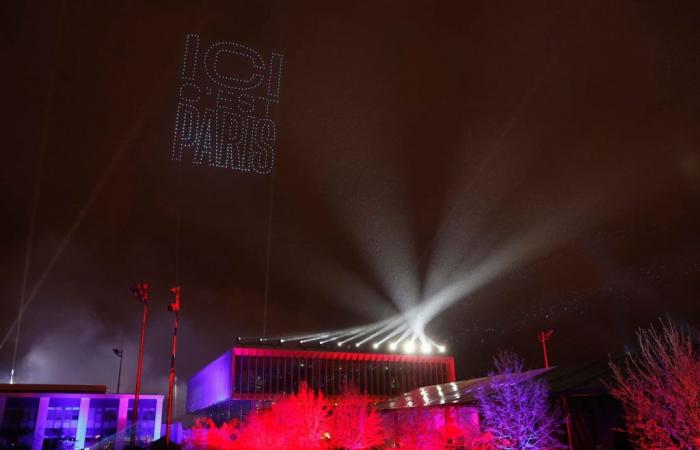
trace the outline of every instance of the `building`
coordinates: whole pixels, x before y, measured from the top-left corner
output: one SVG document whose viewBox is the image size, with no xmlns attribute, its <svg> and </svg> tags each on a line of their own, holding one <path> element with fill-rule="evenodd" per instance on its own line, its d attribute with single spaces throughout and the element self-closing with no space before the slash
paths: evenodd
<svg viewBox="0 0 700 450">
<path fill-rule="evenodd" d="M 453 357 L 441 355 L 389 354 L 315 349 L 237 346 L 226 352 L 199 371 L 188 382 L 187 413 L 213 418 L 218 423 L 244 416 L 252 410 L 263 407 L 281 397 L 296 391 L 302 383 L 332 399 L 353 387 L 364 393 L 384 417 L 389 440 L 397 444 L 404 440 L 407 429 L 415 428 L 419 436 L 421 429 L 447 429 L 449 424 L 467 432 L 451 443 L 459 447 L 469 439 L 471 445 L 484 444 L 479 421 L 479 408 L 476 392 L 504 382 L 504 375 L 499 375 L 456 381 Z M 630 448 L 625 435 L 619 431 L 622 427 L 618 404 L 608 393 L 603 380 L 609 378 L 607 363 L 595 363 L 575 368 L 542 368 L 522 372 L 515 377 L 520 381 L 542 378 L 549 383 L 551 399 L 564 414 L 566 421 L 562 428 L 562 436 L 573 449 L 596 448 Z"/>
<path fill-rule="evenodd" d="M 467 443 L 469 448 L 486 448 L 486 442 L 480 428 L 479 412 L 476 392 L 503 383 L 504 375 L 492 376 L 420 387 L 376 404 L 375 406 L 384 416 L 389 440 L 398 445 L 406 433 L 407 427 L 418 428 L 424 427 L 436 429 L 446 429 L 450 426 L 457 427 L 465 433 L 452 443 L 458 448 Z M 517 381 L 523 381 L 542 376 L 551 369 L 537 369 L 518 374 Z"/>
<path fill-rule="evenodd" d="M 243 347 L 239 346 L 231 349 L 199 371 L 188 382 L 187 407 L 188 413 L 208 416 L 220 421 L 242 416 L 252 409 L 285 395 L 296 391 L 301 383 L 305 383 L 311 388 L 328 396 L 338 395 L 352 387 L 369 396 L 372 401 L 381 401 L 422 386 L 439 384 L 455 381 L 454 359 L 450 356 L 392 354 L 275 348 Z"/>
<path fill-rule="evenodd" d="M 609 394 L 606 384 L 612 382 L 608 359 L 577 366 L 544 368 L 525 371 L 518 375 L 520 382 L 535 378 L 542 378 L 547 382 L 552 402 L 564 414 L 565 422 L 562 431 L 562 439 L 566 439 L 568 446 L 573 450 L 600 448 L 631 449 L 624 428 L 620 404 Z M 450 422 L 466 430 L 479 430 L 479 414 L 476 392 L 481 389 L 487 389 L 502 382 L 502 374 L 486 377 L 421 387 L 378 403 L 375 405 L 389 421 L 391 434 L 396 435 L 402 430 L 399 424 L 410 422 L 418 416 L 437 426 Z"/>
<path fill-rule="evenodd" d="M 609 448 L 629 450 L 633 448 L 625 431 L 622 406 L 610 393 L 608 387 L 614 383 L 609 358 L 574 366 L 557 367 L 544 375 L 553 396 L 567 417 L 567 437 L 570 447 L 575 450 L 593 448 Z M 626 355 L 613 357 L 614 362 L 619 366 L 625 361 Z"/>
<path fill-rule="evenodd" d="M 74 385 L 34 385 L 0 384 L 0 448 L 22 448 L 36 450 L 60 448 L 84 449 L 99 443 L 109 442 L 109 447 L 118 449 L 123 448 L 130 438 L 129 428 L 131 415 L 133 410 L 133 394 L 106 394 L 106 386 Z M 162 417 L 163 395 L 143 395 L 139 396 L 139 418 L 137 433 L 139 442 L 148 442 L 160 438 Z"/>
</svg>

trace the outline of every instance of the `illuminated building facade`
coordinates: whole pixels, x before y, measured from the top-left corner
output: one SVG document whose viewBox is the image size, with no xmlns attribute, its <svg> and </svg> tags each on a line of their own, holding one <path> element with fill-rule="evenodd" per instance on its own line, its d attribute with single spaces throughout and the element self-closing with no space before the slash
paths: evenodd
<svg viewBox="0 0 700 450">
<path fill-rule="evenodd" d="M 454 359 L 450 356 L 389 354 L 293 349 L 234 347 L 202 369 L 189 380 L 187 396 L 187 411 L 192 413 L 209 415 L 215 419 L 226 419 L 244 414 L 261 404 L 272 401 L 279 397 L 296 391 L 301 383 L 305 383 L 314 390 L 332 397 L 354 388 L 367 395 L 374 401 L 381 401 L 426 385 L 433 385 L 455 381 Z"/>
<path fill-rule="evenodd" d="M 106 386 L 54 385 L 30 385 L 6 384 L 0 386 L 0 448 L 23 448 L 37 450 L 56 448 L 80 450 L 95 444 L 108 442 L 110 448 L 120 449 L 128 444 L 131 414 L 133 410 L 133 394 L 106 394 Z M 159 439 L 161 434 L 163 395 L 142 395 L 139 399 L 139 419 L 137 427 L 137 438 L 139 442 L 144 443 Z"/>
</svg>

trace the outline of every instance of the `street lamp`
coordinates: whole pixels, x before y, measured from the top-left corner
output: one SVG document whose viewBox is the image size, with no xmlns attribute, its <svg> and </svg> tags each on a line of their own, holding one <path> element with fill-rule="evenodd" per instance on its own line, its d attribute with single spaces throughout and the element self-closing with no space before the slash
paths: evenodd
<svg viewBox="0 0 700 450">
<path fill-rule="evenodd" d="M 116 348 L 116 347 L 112 349 L 113 353 L 119 358 L 119 366 L 117 384 L 117 388 L 116 393 L 119 394 L 120 392 L 120 382 L 122 369 L 123 353 L 123 345 L 119 347 L 121 348 Z"/>
<path fill-rule="evenodd" d="M 130 438 L 130 445 L 135 447 L 138 417 L 138 408 L 142 371 L 145 331 L 147 322 L 148 312 L 149 286 L 147 283 L 140 283 L 132 287 L 132 293 L 143 305 L 143 316 L 141 330 L 140 343 L 137 370 L 137 374 L 132 416 L 132 426 Z"/>
</svg>

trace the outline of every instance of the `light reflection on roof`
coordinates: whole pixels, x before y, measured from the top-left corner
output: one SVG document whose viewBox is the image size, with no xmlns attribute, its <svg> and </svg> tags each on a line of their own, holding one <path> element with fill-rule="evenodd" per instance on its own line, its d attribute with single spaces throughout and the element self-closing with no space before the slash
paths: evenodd
<svg viewBox="0 0 700 450">
<path fill-rule="evenodd" d="M 422 387 L 377 404 L 377 409 L 386 410 L 410 408 L 421 406 L 427 407 L 443 405 L 447 403 L 454 404 L 473 404 L 475 400 L 475 394 L 480 389 L 489 387 L 490 385 L 514 381 L 502 375 L 479 378 Z M 537 377 L 552 369 L 543 368 L 523 372 L 517 375 L 520 382 Z"/>
</svg>

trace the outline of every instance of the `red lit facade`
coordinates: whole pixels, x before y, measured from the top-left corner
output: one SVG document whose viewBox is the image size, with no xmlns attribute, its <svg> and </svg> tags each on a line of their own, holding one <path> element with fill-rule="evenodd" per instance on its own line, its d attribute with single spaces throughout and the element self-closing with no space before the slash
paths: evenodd
<svg viewBox="0 0 700 450">
<path fill-rule="evenodd" d="M 383 400 L 425 386 L 455 381 L 454 359 L 450 356 L 412 355 L 263 348 L 235 347 L 194 375 L 189 381 L 187 406 L 189 412 L 199 412 L 226 401 L 271 401 L 279 396 L 295 392 L 301 383 L 305 383 L 311 388 L 328 396 L 338 395 L 352 387 L 376 400 Z"/>
<path fill-rule="evenodd" d="M 234 396 L 242 399 L 248 397 L 256 398 L 289 393 L 297 390 L 300 382 L 305 382 L 312 388 L 330 396 L 339 394 L 353 386 L 361 392 L 373 397 L 387 397 L 409 391 L 425 385 L 439 384 L 455 380 L 454 362 L 451 357 L 315 351 L 248 348 L 233 348 Z"/>
</svg>

